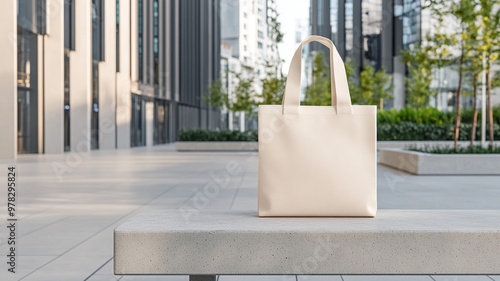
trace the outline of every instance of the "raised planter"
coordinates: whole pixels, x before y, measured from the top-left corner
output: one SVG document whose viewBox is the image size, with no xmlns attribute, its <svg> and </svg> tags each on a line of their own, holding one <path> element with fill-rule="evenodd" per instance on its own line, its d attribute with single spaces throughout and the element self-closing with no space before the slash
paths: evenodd
<svg viewBox="0 0 500 281">
<path fill-rule="evenodd" d="M 216 142 L 210 141 L 181 141 L 175 143 L 176 150 L 179 151 L 258 151 L 258 142 L 233 141 Z"/>
<path fill-rule="evenodd" d="M 384 165 L 416 175 L 500 175 L 500 154 L 434 154 L 418 152 L 400 149 L 381 149 L 379 152 L 379 162 Z"/>
</svg>

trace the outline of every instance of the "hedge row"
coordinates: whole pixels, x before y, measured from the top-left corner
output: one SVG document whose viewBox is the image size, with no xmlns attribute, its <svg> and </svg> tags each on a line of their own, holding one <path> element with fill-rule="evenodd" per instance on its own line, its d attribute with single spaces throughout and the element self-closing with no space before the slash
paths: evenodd
<svg viewBox="0 0 500 281">
<path fill-rule="evenodd" d="M 443 112 L 431 107 L 419 108 L 414 108 L 407 106 L 408 107 L 398 110 L 394 109 L 378 111 L 377 120 L 378 124 L 399 124 L 404 122 L 408 122 L 418 124 L 430 124 L 437 125 L 454 124 L 455 116 L 454 112 Z M 464 109 L 461 114 L 461 123 L 472 124 L 473 114 L 473 109 Z M 493 108 L 494 123 L 500 124 L 500 106 Z M 481 113 L 479 109 L 477 120 L 480 122 L 481 118 Z"/>
<path fill-rule="evenodd" d="M 450 124 L 442 125 L 416 124 L 407 122 L 403 122 L 399 124 L 379 124 L 377 128 L 377 134 L 378 140 L 385 141 L 396 141 L 419 140 L 453 140 L 454 130 L 454 125 Z M 472 125 L 468 124 L 461 124 L 460 129 L 459 140 L 470 140 L 471 137 Z M 496 123 L 494 129 L 494 139 L 499 140 L 500 138 L 500 127 Z M 480 140 L 481 136 L 480 135 L 481 129 L 479 126 L 476 130 L 476 140 Z M 487 130 L 487 140 L 489 140 L 489 130 Z"/>
<path fill-rule="evenodd" d="M 444 140 L 453 140 L 454 128 L 452 124 L 441 125 L 423 124 L 418 124 L 407 122 L 403 122 L 398 124 L 378 124 L 377 129 L 377 138 L 381 141 L 398 141 L 421 140 L 429 140 L 433 141 Z M 179 141 L 258 141 L 258 135 L 256 131 L 248 131 L 244 132 L 225 130 L 218 131 L 210 130 L 195 129 L 193 130 L 182 130 L 179 136 Z M 461 124 L 460 131 L 459 140 L 470 140 L 472 126 L 469 124 Z M 494 140 L 500 140 L 500 126 L 495 124 L 494 129 Z M 481 127 L 476 128 L 476 140 L 480 140 Z M 489 140 L 489 132 L 487 129 L 487 140 Z"/>
<path fill-rule="evenodd" d="M 238 131 L 224 130 L 218 131 L 212 130 L 194 129 L 189 130 L 181 130 L 178 141 L 257 141 L 257 131 L 248 131 L 242 132 Z"/>
</svg>

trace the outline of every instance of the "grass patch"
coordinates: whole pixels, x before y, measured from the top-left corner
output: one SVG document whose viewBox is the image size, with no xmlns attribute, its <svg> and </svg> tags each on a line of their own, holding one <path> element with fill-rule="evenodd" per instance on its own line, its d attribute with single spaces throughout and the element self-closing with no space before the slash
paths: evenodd
<svg viewBox="0 0 500 281">
<path fill-rule="evenodd" d="M 437 154 L 500 154 L 500 146 L 494 147 L 493 152 L 490 145 L 486 148 L 479 145 L 477 146 L 458 147 L 456 152 L 453 147 L 449 146 L 442 147 L 434 146 L 433 147 L 427 146 L 423 148 L 418 148 L 415 146 L 410 146 L 407 150 L 426 153 Z"/>
</svg>

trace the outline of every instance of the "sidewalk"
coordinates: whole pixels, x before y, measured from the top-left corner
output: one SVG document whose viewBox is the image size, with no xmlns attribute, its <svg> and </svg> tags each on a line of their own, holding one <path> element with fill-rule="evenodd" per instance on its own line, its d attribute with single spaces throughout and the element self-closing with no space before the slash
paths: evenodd
<svg viewBox="0 0 500 281">
<path fill-rule="evenodd" d="M 13 279 L 13 274 L 7 273 L 5 262 L 0 270 L 0 280 L 106 280 L 188 280 L 188 276 L 114 276 L 112 272 L 113 260 L 113 229 L 124 220 L 141 210 L 165 208 L 257 210 L 257 153 L 177 153 L 172 144 L 154 147 L 107 151 L 96 151 L 86 155 L 71 154 L 59 155 L 20 155 L 17 165 L 19 186 L 18 191 L 18 272 Z M 403 173 L 378 165 L 378 193 L 379 209 L 500 209 L 500 176 L 414 176 Z M 367 280 L 491 280 L 500 281 L 500 276 L 484 276 L 328 276 L 310 277 L 306 280 L 340 280 L 348 281 Z M 228 164 L 241 168 L 238 173 L 230 178 L 230 183 L 214 198 L 207 201 L 195 200 L 197 190 L 225 170 Z M 305 280 L 303 276 L 289 278 L 278 276 L 220 276 L 220 281 L 241 280 Z M 6 230 L 3 226 L 0 235 L 0 255 L 7 253 Z M 0 192 L 2 206 L 6 205 L 6 193 Z M 0 163 L 0 171 L 6 171 L 7 164 Z M 5 223 L 5 211 L 0 219 Z M 6 177 L 2 174 L 2 182 Z"/>
</svg>

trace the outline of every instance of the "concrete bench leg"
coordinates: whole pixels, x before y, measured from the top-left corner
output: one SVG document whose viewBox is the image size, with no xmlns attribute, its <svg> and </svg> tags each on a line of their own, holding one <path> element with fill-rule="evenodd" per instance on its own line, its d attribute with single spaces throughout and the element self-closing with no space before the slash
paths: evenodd
<svg viewBox="0 0 500 281">
<path fill-rule="evenodd" d="M 190 275 L 189 278 L 190 281 L 216 281 L 216 275 Z"/>
</svg>

